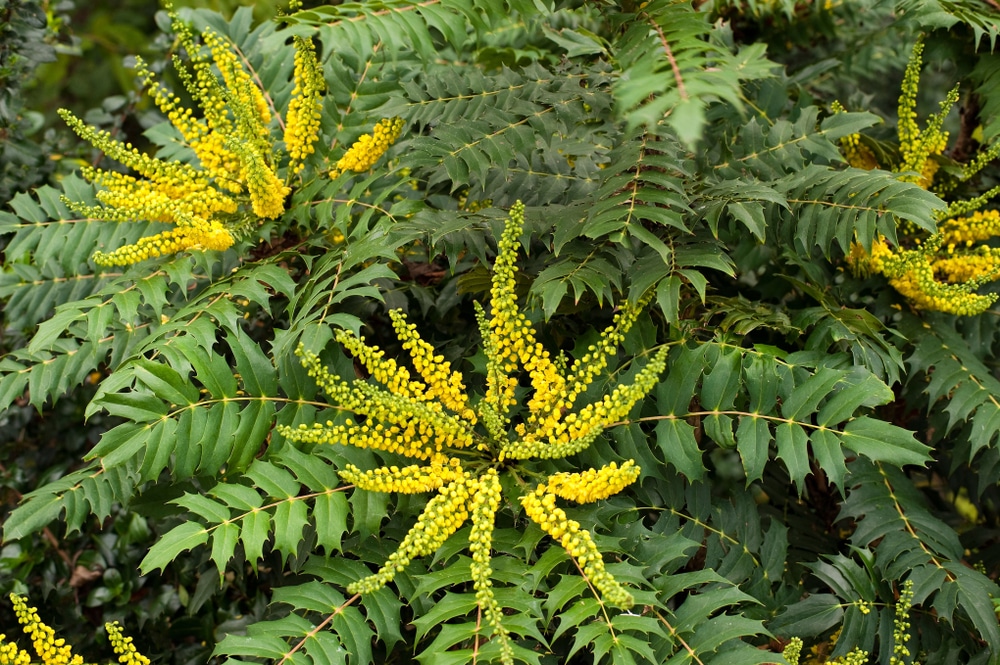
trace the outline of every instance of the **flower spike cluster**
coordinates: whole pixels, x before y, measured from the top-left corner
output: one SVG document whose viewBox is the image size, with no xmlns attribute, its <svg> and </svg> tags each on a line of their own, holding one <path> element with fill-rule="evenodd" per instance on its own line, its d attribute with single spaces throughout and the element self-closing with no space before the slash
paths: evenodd
<svg viewBox="0 0 1000 665">
<path fill-rule="evenodd" d="M 977 294 L 977 289 L 986 283 L 1000 279 L 1000 249 L 984 243 L 991 238 L 1000 237 L 1000 212 L 993 210 L 981 212 L 976 211 L 1000 192 L 999 187 L 973 199 L 953 202 L 939 217 L 938 233 L 926 234 L 909 223 L 902 224 L 898 230 L 899 246 L 892 246 L 883 235 L 876 238 L 869 253 L 855 243 L 847 260 L 857 274 L 882 274 L 915 308 L 961 315 L 974 315 L 984 312 L 997 300 L 997 294 Z M 898 132 L 901 161 L 893 167 L 900 178 L 943 195 L 955 185 L 954 181 L 934 183 L 939 167 L 939 157 L 947 146 L 948 133 L 941 128 L 949 111 L 958 100 L 958 86 L 952 89 L 940 104 L 941 110 L 929 118 L 922 131 L 917 123 L 916 104 L 923 45 L 919 40 L 914 47 L 904 76 L 898 110 Z M 874 155 L 857 134 L 841 139 L 841 146 L 849 165 L 869 170 L 879 166 Z M 1000 141 L 962 167 L 959 181 L 967 180 L 1000 154 Z M 833 111 L 842 112 L 843 108 L 836 104 Z"/>
<path fill-rule="evenodd" d="M 66 644 L 64 639 L 55 637 L 55 631 L 41 620 L 36 608 L 28 606 L 27 599 L 12 593 L 10 597 L 18 622 L 31 641 L 39 662 L 43 665 L 83 665 L 83 658 L 79 655 L 73 654 L 71 645 Z M 150 660 L 135 649 L 131 638 L 124 635 L 116 622 L 105 625 L 114 651 L 123 665 L 150 665 Z M 0 633 L 0 665 L 30 665 L 33 661 L 28 651 L 21 650 L 14 642 L 5 642 L 6 636 Z"/>
<path fill-rule="evenodd" d="M 269 100 L 240 61 L 229 42 L 209 28 L 202 33 L 200 45 L 191 29 L 171 12 L 172 23 L 180 48 L 189 55 L 187 63 L 175 54 L 173 63 L 183 84 L 200 109 L 200 117 L 155 78 L 148 66 L 138 57 L 136 70 L 153 100 L 198 160 L 191 163 L 162 160 L 143 154 L 132 146 L 86 124 L 67 110 L 59 113 L 75 132 L 111 158 L 132 170 L 136 176 L 94 168 L 83 168 L 83 176 L 99 187 L 97 207 L 67 201 L 76 212 L 91 218 L 120 222 L 147 221 L 169 224 L 175 227 L 109 252 L 96 251 L 94 259 L 99 266 L 120 266 L 187 250 L 224 250 L 232 246 L 242 231 L 258 219 L 274 219 L 283 213 L 290 188 L 277 172 L 283 157 L 272 134 L 273 114 Z M 293 91 L 282 138 L 288 155 L 287 178 L 301 171 L 319 136 L 319 118 L 325 84 L 311 39 L 297 37 Z"/>
<path fill-rule="evenodd" d="M 508 470 L 521 491 L 507 505 L 520 505 L 525 515 L 564 548 L 594 589 L 609 604 L 628 609 L 635 599 L 609 572 L 591 534 L 557 504 L 564 501 L 585 505 L 617 494 L 638 479 L 640 470 L 632 459 L 578 472 L 549 473 L 543 459 L 564 458 L 586 448 L 607 428 L 625 418 L 634 405 L 652 390 L 665 366 L 667 347 L 658 350 L 633 380 L 592 403 L 579 404 L 579 398 L 606 368 L 646 301 L 622 307 L 612 323 L 582 357 L 569 364 L 555 360 L 541 344 L 527 316 L 519 310 L 514 288 L 518 242 L 524 224 L 524 206 L 519 202 L 512 207 L 499 246 L 493 274 L 489 315 L 480 307 L 478 315 L 486 357 L 486 394 L 477 400 L 469 397 L 465 381 L 398 311 L 391 314 L 394 329 L 408 355 L 412 371 L 353 333 L 337 331 L 334 338 L 367 370 L 371 380 L 346 381 L 330 372 L 314 354 L 298 348 L 303 365 L 332 402 L 353 415 L 344 421 L 276 428 L 281 435 L 296 442 L 341 444 L 390 452 L 419 463 L 363 470 L 348 464 L 339 475 L 358 490 L 406 493 L 435 492 L 398 549 L 377 572 L 348 586 L 350 593 L 370 593 L 390 583 L 413 559 L 434 553 L 454 533 L 470 521 L 471 577 L 480 609 L 500 646 L 503 663 L 513 662 L 513 650 L 492 585 L 491 550 L 495 516 L 504 504 L 500 479 Z M 523 372 L 530 380 L 531 392 L 522 405 L 514 392 Z M 521 478 L 540 475 L 546 480 L 531 487 Z"/>
</svg>

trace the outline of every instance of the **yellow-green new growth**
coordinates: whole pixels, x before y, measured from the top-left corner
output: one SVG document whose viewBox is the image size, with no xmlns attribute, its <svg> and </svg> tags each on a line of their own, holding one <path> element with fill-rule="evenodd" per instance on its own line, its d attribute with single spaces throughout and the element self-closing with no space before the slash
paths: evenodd
<svg viewBox="0 0 1000 665">
<path fill-rule="evenodd" d="M 160 83 L 142 60 L 138 58 L 136 70 L 149 94 L 198 159 L 194 164 L 162 160 L 140 153 L 137 149 L 87 125 L 65 109 L 59 112 L 74 131 L 112 159 L 133 170 L 138 177 L 95 168 L 84 168 L 83 176 L 101 188 L 96 195 L 102 205 L 91 206 L 68 202 L 75 211 L 90 218 L 119 222 L 144 221 L 167 223 L 176 227 L 109 252 L 97 251 L 93 258 L 99 266 L 125 265 L 186 250 L 225 250 L 234 244 L 239 233 L 254 219 L 274 219 L 283 213 L 290 188 L 277 174 L 283 156 L 271 134 L 273 115 L 269 100 L 243 65 L 229 42 L 209 28 L 202 33 L 199 45 L 191 28 L 170 13 L 180 49 L 188 54 L 187 64 L 176 54 L 173 62 L 183 84 L 200 110 L 200 117 Z M 311 39 L 296 38 L 295 86 L 287 114 L 283 139 L 289 156 L 287 177 L 300 172 L 319 135 L 321 96 L 326 87 Z"/>
<path fill-rule="evenodd" d="M 469 551 L 472 557 L 470 573 L 481 613 L 499 643 L 503 663 L 513 662 L 513 649 L 492 587 L 491 548 L 495 516 L 503 504 L 501 477 L 508 469 L 520 491 L 507 505 L 520 505 L 524 515 L 561 544 L 605 602 L 627 609 L 634 598 L 608 571 L 590 533 L 556 504 L 560 501 L 591 503 L 618 493 L 637 479 L 640 471 L 632 459 L 576 472 L 550 473 L 534 486 L 524 484 L 523 477 L 539 475 L 531 460 L 567 457 L 589 446 L 605 428 L 617 423 L 653 388 L 666 363 L 666 346 L 656 352 L 630 385 L 621 385 L 593 403 L 578 405 L 579 398 L 604 371 L 644 303 L 623 306 L 599 340 L 569 366 L 553 360 L 518 304 L 514 288 L 518 243 L 524 223 L 524 206 L 519 202 L 512 207 L 499 245 L 492 283 L 489 315 L 478 309 L 487 366 L 486 394 L 477 401 L 469 397 L 464 380 L 399 312 L 391 312 L 392 324 L 416 374 L 351 332 L 337 331 L 334 338 L 367 370 L 373 382 L 358 380 L 347 382 L 324 367 L 316 354 L 298 349 L 303 365 L 333 403 L 354 415 L 344 421 L 276 428 L 281 435 L 298 442 L 341 444 L 390 452 L 422 463 L 363 470 L 348 464 L 339 475 L 360 490 L 407 493 L 436 492 L 401 544 L 377 572 L 348 586 L 351 593 L 369 593 L 386 585 L 416 557 L 432 554 L 454 533 L 470 520 Z M 533 389 L 520 406 L 514 390 L 525 372 Z"/>
<path fill-rule="evenodd" d="M 55 637 L 55 631 L 41 620 L 36 608 L 28 606 L 26 598 L 12 593 L 10 597 L 16 617 L 24 632 L 29 638 L 41 665 L 83 665 L 83 657 L 72 653 L 72 648 L 64 639 Z M 117 622 L 104 624 L 114 651 L 119 656 L 118 661 L 124 665 L 150 665 L 150 660 L 135 649 L 131 638 L 124 636 Z M 30 665 L 33 659 L 28 652 L 21 649 L 13 642 L 5 642 L 6 636 L 0 633 L 0 665 Z"/>
</svg>

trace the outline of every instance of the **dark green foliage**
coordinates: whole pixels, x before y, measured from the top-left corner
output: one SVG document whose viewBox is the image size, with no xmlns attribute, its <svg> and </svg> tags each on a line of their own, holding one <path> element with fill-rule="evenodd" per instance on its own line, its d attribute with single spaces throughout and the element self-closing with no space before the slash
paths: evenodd
<svg viewBox="0 0 1000 665">
<path fill-rule="evenodd" d="M 147 222 L 119 225 L 74 217 L 62 198 L 91 202 L 95 192 L 77 176 L 12 197 L 0 218 L 6 248 L 0 286 L 10 349 L 0 361 L 0 404 L 13 431 L 37 408 L 52 418 L 87 417 L 87 436 L 67 446 L 50 477 L 38 477 L 4 522 L 0 569 L 34 596 L 44 567 L 39 532 L 118 534 L 114 546 L 97 547 L 108 574 L 89 602 L 119 616 L 136 607 L 136 622 L 172 622 L 173 632 L 152 643 L 164 662 L 204 661 L 212 647 L 218 662 L 375 663 L 469 663 L 500 658 L 478 611 L 465 529 L 375 593 L 353 598 L 346 589 L 394 552 L 427 502 L 423 495 L 380 494 L 342 485 L 337 469 L 402 463 L 387 452 L 291 443 L 275 428 L 354 418 L 328 402 L 293 354 L 301 342 L 343 378 L 364 373 L 333 341 L 333 327 L 359 331 L 391 357 L 403 358 L 385 310 L 401 307 L 440 354 L 469 378 L 485 364 L 472 303 L 485 303 L 503 212 L 520 199 L 528 206 L 517 287 L 546 348 L 580 358 L 612 319 L 614 304 L 651 294 L 651 304 L 624 341 L 624 351 L 591 386 L 587 402 L 632 379 L 658 348 L 669 347 L 668 366 L 648 398 L 588 449 L 565 460 L 541 462 L 532 473 L 549 474 L 635 459 L 640 479 L 617 496 L 566 511 L 592 533 L 609 571 L 636 596 L 631 613 L 605 606 L 563 549 L 508 500 L 498 511 L 491 574 L 516 661 L 527 663 L 779 663 L 781 640 L 795 636 L 839 658 L 858 646 L 883 663 L 892 655 L 893 608 L 904 580 L 914 587 L 912 653 L 922 662 L 994 662 L 1000 652 L 995 610 L 1000 569 L 1000 391 L 995 310 L 973 320 L 917 312 L 883 280 L 851 274 L 844 256 L 902 228 L 932 231 L 947 203 L 888 171 L 848 168 L 839 141 L 861 131 L 882 157 L 898 154 L 890 138 L 905 53 L 919 33 L 957 59 L 954 70 L 976 88 L 984 142 L 994 134 L 996 16 L 987 2 L 834 3 L 748 2 L 555 3 L 394 0 L 312 7 L 255 26 L 248 8 L 227 19 L 205 9 L 182 14 L 227 36 L 279 110 L 291 96 L 291 34 L 316 36 L 326 83 L 319 148 L 292 184 L 286 213 L 224 253 L 191 252 L 113 271 L 96 269 L 89 256 L 146 235 Z M 399 142 L 371 172 L 328 177 L 345 150 L 381 118 L 399 115 L 407 125 Z M 163 158 L 194 159 L 170 124 L 157 122 L 144 135 Z M 989 165 L 967 193 L 987 192 L 1000 175 Z M 934 80 L 924 92 L 936 101 L 956 82 Z M 4 464 L 5 484 L 26 483 L 30 475 Z M 172 654 L 167 639 L 191 643 Z"/>
<path fill-rule="evenodd" d="M 41 114 L 24 106 L 23 87 L 38 64 L 53 60 L 55 56 L 44 8 L 38 0 L 4 0 L 0 5 L 0 201 L 7 201 L 16 191 L 23 191 L 43 181 L 48 169 L 42 147 L 27 137 L 40 130 L 43 123 Z"/>
</svg>

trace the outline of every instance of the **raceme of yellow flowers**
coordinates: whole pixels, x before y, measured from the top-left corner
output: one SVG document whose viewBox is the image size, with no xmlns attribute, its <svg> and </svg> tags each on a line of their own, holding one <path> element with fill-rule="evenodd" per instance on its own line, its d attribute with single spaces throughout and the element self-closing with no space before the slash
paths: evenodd
<svg viewBox="0 0 1000 665">
<path fill-rule="evenodd" d="M 175 54 L 174 62 L 177 73 L 203 114 L 198 118 L 192 109 L 184 107 L 179 97 L 154 80 L 151 70 L 137 57 L 137 69 L 153 99 L 197 157 L 198 165 L 153 158 L 86 124 L 65 109 L 59 113 L 78 134 L 113 159 L 130 168 L 137 176 L 93 168 L 83 168 L 83 175 L 101 188 L 97 195 L 100 207 L 67 202 L 77 212 L 91 218 L 115 221 L 151 221 L 172 224 L 175 228 L 114 250 L 94 253 L 95 263 L 106 266 L 131 264 L 146 259 L 190 249 L 221 250 L 231 247 L 240 231 L 260 219 L 274 219 L 282 213 L 291 187 L 276 174 L 282 156 L 272 135 L 273 116 L 269 101 L 240 62 L 228 41 L 210 29 L 203 31 L 199 45 L 190 27 L 171 14 L 178 43 L 188 55 L 187 65 Z M 311 39 L 295 37 L 294 89 L 285 120 L 282 138 L 288 157 L 286 181 L 302 169 L 304 160 L 312 154 L 319 135 L 320 113 L 325 83 Z"/>
<path fill-rule="evenodd" d="M 396 117 L 387 119 L 383 119 L 376 124 L 372 134 L 365 134 L 359 137 L 347 152 L 338 160 L 335 170 L 331 173 L 331 177 L 337 177 L 341 172 L 351 171 L 359 173 L 368 171 L 398 138 L 403 128 L 404 124 L 401 118 Z"/>
<path fill-rule="evenodd" d="M 857 274 L 882 274 L 915 308 L 961 315 L 974 315 L 984 312 L 997 300 L 997 294 L 977 294 L 977 289 L 986 283 L 1000 279 L 1000 248 L 991 247 L 984 242 L 1000 235 L 1000 210 L 976 211 L 1000 191 L 999 187 L 973 199 L 954 202 L 938 218 L 938 233 L 927 234 L 904 222 L 897 231 L 899 246 L 893 246 L 881 235 L 875 239 L 870 254 L 856 242 L 847 260 Z M 934 183 L 941 163 L 938 158 L 947 146 L 948 133 L 942 129 L 945 117 L 958 99 L 958 86 L 951 90 L 941 105 L 941 110 L 929 118 L 923 131 L 919 128 L 915 109 L 923 47 L 919 40 L 913 50 L 903 80 L 898 109 L 898 129 L 900 161 L 894 168 L 901 178 L 942 195 L 955 186 L 955 180 Z M 877 158 L 856 133 L 841 140 L 842 148 L 849 165 L 868 170 L 878 167 Z M 958 181 L 967 181 L 1000 153 L 1000 142 L 981 153 L 968 164 L 962 166 Z M 834 112 L 842 112 L 842 107 L 835 103 Z"/>
<path fill-rule="evenodd" d="M 606 570 L 603 558 L 590 533 L 556 504 L 560 500 L 584 504 L 610 497 L 637 480 L 640 470 L 631 459 L 576 473 L 554 473 L 533 487 L 522 479 L 539 473 L 529 465 L 531 460 L 565 458 L 588 447 L 604 429 L 625 418 L 634 405 L 652 390 L 665 366 L 667 347 L 660 349 L 628 385 L 620 385 L 601 399 L 581 406 L 576 401 L 604 370 L 645 303 L 622 305 L 613 322 L 582 357 L 569 364 L 561 357 L 555 358 L 539 343 L 533 326 L 519 309 L 515 294 L 517 248 L 524 221 L 524 206 L 519 202 L 512 207 L 499 246 L 492 280 L 490 312 L 477 311 L 486 357 L 486 393 L 478 402 L 470 399 L 464 378 L 427 343 L 399 310 L 390 313 L 395 332 L 409 355 L 414 373 L 353 333 L 338 331 L 335 338 L 369 371 L 372 381 L 355 380 L 350 383 L 331 373 L 316 355 L 300 348 L 297 352 L 308 371 L 332 403 L 355 415 L 344 423 L 329 422 L 294 428 L 279 425 L 278 432 L 294 441 L 321 444 L 342 444 L 385 451 L 418 461 L 414 464 L 363 470 L 348 464 L 339 475 L 360 490 L 411 494 L 436 492 L 402 542 L 379 571 L 348 586 L 351 593 L 370 593 L 386 585 L 415 558 L 435 553 L 466 521 L 473 524 L 469 538 L 471 574 L 479 606 L 500 643 L 504 663 L 512 663 L 512 648 L 492 587 L 491 548 L 494 519 L 502 503 L 501 476 L 507 471 L 521 490 L 519 501 L 525 515 L 567 550 L 593 588 L 607 603 L 627 609 L 634 603 L 632 595 Z M 524 408 L 520 408 L 516 390 L 525 372 L 532 387 Z"/>
<path fill-rule="evenodd" d="M 36 608 L 27 606 L 27 599 L 12 593 L 10 597 L 18 621 L 31 641 L 39 662 L 43 665 L 82 665 L 84 661 L 81 656 L 72 653 L 72 647 L 61 638 L 57 639 L 54 630 L 42 622 Z M 124 636 L 117 622 L 112 622 L 105 625 L 113 649 L 121 665 L 149 665 L 151 660 L 136 651 L 131 638 Z M 31 655 L 18 647 L 16 643 L 6 641 L 6 636 L 0 633 L 0 665 L 30 665 L 33 661 Z"/>
</svg>

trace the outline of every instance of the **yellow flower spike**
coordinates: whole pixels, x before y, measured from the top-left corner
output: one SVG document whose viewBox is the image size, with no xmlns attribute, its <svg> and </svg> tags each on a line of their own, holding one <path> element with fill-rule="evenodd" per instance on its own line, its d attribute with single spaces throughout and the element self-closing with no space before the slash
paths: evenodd
<svg viewBox="0 0 1000 665">
<path fill-rule="evenodd" d="M 922 63 L 923 41 L 919 38 L 913 48 L 905 71 L 897 110 L 898 124 L 897 130 L 901 149 L 904 156 L 904 162 L 908 161 L 906 156 L 912 153 L 914 144 L 918 141 L 920 133 L 917 121 L 916 102 L 919 86 L 920 69 Z"/>
<path fill-rule="evenodd" d="M 99 251 L 94 254 L 95 264 L 102 266 L 122 266 L 134 264 L 147 259 L 176 253 L 187 249 L 212 250 L 225 250 L 235 242 L 230 232 L 217 223 L 178 228 L 142 238 L 134 244 L 121 247 L 107 254 Z"/>
<path fill-rule="evenodd" d="M 582 529 L 580 523 L 568 518 L 564 510 L 555 505 L 555 495 L 549 492 L 546 484 L 541 484 L 534 492 L 525 494 L 520 499 L 526 515 L 541 527 L 548 535 L 557 540 L 570 556 L 574 558 L 590 582 L 601 594 L 605 601 L 615 606 L 626 609 L 634 605 L 634 598 L 606 571 L 602 556 L 593 541 L 589 531 Z"/>
<path fill-rule="evenodd" d="M 324 391 L 331 400 L 340 404 L 349 410 L 355 406 L 353 394 L 349 385 L 340 377 L 330 372 L 328 368 L 324 365 L 316 354 L 305 350 L 303 346 L 299 344 L 294 354 L 299 357 L 302 365 L 307 371 L 307 375 L 314 380 L 319 388 Z"/>
<path fill-rule="evenodd" d="M 319 137 L 322 106 L 322 93 L 327 89 L 321 67 L 316 57 L 315 47 L 312 40 L 296 36 L 294 40 L 295 48 L 294 88 L 286 117 L 286 125 L 284 134 L 285 148 L 291 159 L 289 167 L 291 172 L 297 174 L 303 169 L 305 159 L 314 152 L 315 144 Z"/>
<path fill-rule="evenodd" d="M 172 124 L 181 134 L 185 141 L 191 144 L 201 140 L 208 134 L 209 130 L 204 122 L 195 118 L 192 110 L 185 107 L 179 97 L 155 80 L 155 76 L 141 57 L 135 56 L 137 75 L 142 79 L 143 84 L 161 112 L 169 118 Z"/>
<path fill-rule="evenodd" d="M 618 385 L 610 395 L 605 395 L 600 401 L 587 405 L 578 412 L 569 414 L 550 431 L 539 431 L 505 447 L 506 455 L 514 459 L 526 459 L 534 457 L 549 459 L 565 457 L 584 449 L 608 426 L 624 418 L 636 403 L 651 391 L 665 367 L 668 348 L 663 346 L 637 375 L 631 385 Z"/>
<path fill-rule="evenodd" d="M 251 218 L 275 219 L 285 212 L 285 202 L 292 189 L 278 176 L 285 153 L 271 133 L 273 115 L 269 100 L 227 38 L 207 28 L 200 36 L 200 45 L 192 29 L 171 10 L 170 15 L 177 43 L 173 62 L 178 75 L 199 109 L 199 116 L 156 79 L 146 63 L 138 58 L 136 69 L 148 93 L 198 159 L 194 162 L 163 161 L 142 153 L 129 144 L 117 141 L 108 133 L 86 125 L 66 110 L 59 113 L 79 136 L 136 173 L 128 174 L 85 167 L 83 176 L 98 186 L 98 206 L 69 203 L 72 209 L 90 218 L 112 221 L 152 221 L 173 224 L 178 227 L 113 251 L 94 254 L 98 265 L 124 265 L 185 250 L 222 250 L 231 247 L 239 236 L 246 235 Z M 321 95 L 326 86 L 310 40 L 296 39 L 295 93 L 287 110 L 284 147 L 288 152 L 287 177 L 302 170 L 302 160 L 313 152 L 319 130 Z M 398 134 L 402 121 L 387 126 Z M 386 127 L 381 127 L 378 140 L 385 141 Z M 179 52 L 187 53 L 187 63 L 180 58 Z"/>
<path fill-rule="evenodd" d="M 404 569 L 413 558 L 434 553 L 456 531 L 466 522 L 469 516 L 468 509 L 471 488 L 478 484 L 472 476 L 466 473 L 458 479 L 442 487 L 437 495 L 430 500 L 415 524 L 404 538 L 398 550 L 391 555 L 386 563 L 377 573 L 349 585 L 348 589 L 349 593 L 370 593 L 381 588 L 393 580 L 396 574 Z"/>
<path fill-rule="evenodd" d="M 132 638 L 125 636 L 117 622 L 105 623 L 105 625 L 111 644 L 115 653 L 119 656 L 118 661 L 123 665 L 150 665 L 150 659 L 138 652 L 134 646 Z"/>
<path fill-rule="evenodd" d="M 635 464 L 634 460 L 627 460 L 620 467 L 614 462 L 597 469 L 591 469 L 578 473 L 560 473 L 550 476 L 546 482 L 549 491 L 559 497 L 582 504 L 594 502 L 614 495 L 633 483 L 639 477 L 640 469 Z"/>
<path fill-rule="evenodd" d="M 565 381 L 545 349 L 535 340 L 535 333 L 527 318 L 518 308 L 516 297 L 516 262 L 518 243 L 524 224 L 524 206 L 519 200 L 510 210 L 508 222 L 499 240 L 491 291 L 491 318 L 488 323 L 489 335 L 488 343 L 493 352 L 492 361 L 496 363 L 496 370 L 488 375 L 489 386 L 486 401 L 504 415 L 513 401 L 513 392 L 518 382 L 509 379 L 520 363 L 529 374 L 534 390 L 528 411 L 536 416 L 553 403 L 555 396 L 564 393 Z"/>
<path fill-rule="evenodd" d="M 264 156 L 252 143 L 242 144 L 235 140 L 227 140 L 226 146 L 239 156 L 242 164 L 241 179 L 246 185 L 254 214 L 263 219 L 275 219 L 284 212 L 284 202 L 291 190 L 279 180 L 272 168 L 266 162 Z"/>
<path fill-rule="evenodd" d="M 602 332 L 596 345 L 589 346 L 584 356 L 574 361 L 568 371 L 566 382 L 568 388 L 564 401 L 572 405 L 580 394 L 587 389 L 607 366 L 610 358 L 616 354 L 626 335 L 652 297 L 652 291 L 634 304 L 626 302 L 615 316 L 612 324 Z"/>
<path fill-rule="evenodd" d="M 394 466 L 363 472 L 353 465 L 348 465 L 338 473 L 342 480 L 364 490 L 380 492 L 394 492 L 406 494 L 412 494 L 433 491 L 462 477 L 463 473 L 458 459 L 451 459 L 447 464 L 413 465 L 401 468 Z"/>
<path fill-rule="evenodd" d="M 508 631 L 502 622 L 503 616 L 502 611 L 494 596 L 491 578 L 491 551 L 495 516 L 501 502 L 501 487 L 499 478 L 495 470 L 491 468 L 478 480 L 478 487 L 472 503 L 472 528 L 469 539 L 472 559 L 470 570 L 478 604 L 488 622 L 499 639 L 501 651 L 501 660 L 506 663 L 513 661 L 513 652 Z"/>
<path fill-rule="evenodd" d="M 223 76 L 224 90 L 238 103 L 238 107 L 231 110 L 239 117 L 238 108 L 243 107 L 252 112 L 245 113 L 245 119 L 256 131 L 245 137 L 249 139 L 255 135 L 264 136 L 268 135 L 267 125 L 271 122 L 272 118 L 269 106 L 262 92 L 238 60 L 231 44 L 211 28 L 207 28 L 202 34 L 202 39 L 211 52 L 213 60 Z"/>
<path fill-rule="evenodd" d="M 337 163 L 331 177 L 335 177 L 344 172 L 349 171 L 360 173 L 370 170 L 378 160 L 398 138 L 404 126 L 403 120 L 398 117 L 380 120 L 375 126 L 372 134 L 363 134 L 341 158 Z"/>
<path fill-rule="evenodd" d="M 54 630 L 42 622 L 36 608 L 27 606 L 27 599 L 12 593 L 10 597 L 18 621 L 21 625 L 25 634 L 28 635 L 38 656 L 45 665 L 83 665 L 82 656 L 72 654 L 72 648 L 61 639 L 56 639 Z"/>
<path fill-rule="evenodd" d="M 1000 276 L 1000 250 L 981 245 L 975 251 L 960 251 L 946 258 L 937 258 L 931 264 L 934 274 L 941 277 L 946 281 L 952 283 L 980 281 L 991 281 Z"/>
<path fill-rule="evenodd" d="M 997 211 L 975 212 L 991 198 L 1000 194 L 999 186 L 971 199 L 956 201 L 934 215 L 939 224 L 937 233 L 927 234 L 908 222 L 901 223 L 897 231 L 900 246 L 890 246 L 883 235 L 874 238 L 870 255 L 857 243 L 853 243 L 847 258 L 848 264 L 857 275 L 883 274 L 897 291 L 915 308 L 964 316 L 980 314 L 990 308 L 998 298 L 996 294 L 977 294 L 976 290 L 985 283 L 1000 278 L 1000 251 L 981 243 L 1000 235 L 1000 215 Z M 914 47 L 904 75 L 898 110 L 898 132 L 901 160 L 895 169 L 902 180 L 912 182 L 925 189 L 931 189 L 940 166 L 936 156 L 942 154 L 947 146 L 948 133 L 942 130 L 946 115 L 958 100 L 958 86 L 952 89 L 940 104 L 940 111 L 929 118 L 923 130 L 918 127 L 916 108 L 923 44 L 919 41 Z M 1000 143 L 987 149 L 962 168 L 958 181 L 966 180 L 988 163 L 985 155 L 1000 155 Z M 952 189 L 956 181 L 950 179 L 934 189 L 941 196 Z M 843 150 L 852 164 L 851 148 L 859 142 L 848 136 Z M 833 112 L 842 112 L 842 107 L 835 103 Z"/>
<path fill-rule="evenodd" d="M 939 224 L 939 231 L 942 236 L 942 244 L 947 245 L 952 244 L 961 245 L 984 241 L 994 237 L 1000 236 L 1000 211 L 994 210 L 978 211 L 967 217 L 960 217 L 947 220 Z"/>
<path fill-rule="evenodd" d="M 5 643 L 6 636 L 0 633 L 0 665 L 30 665 L 31 661 L 31 657 L 29 653 L 20 649 L 15 643 Z"/>
<path fill-rule="evenodd" d="M 399 366 L 394 359 L 384 357 L 384 351 L 366 344 L 364 338 L 360 338 L 345 330 L 337 330 L 334 334 L 335 340 L 339 343 L 359 361 L 371 374 L 374 379 L 384 385 L 391 393 L 404 397 L 409 397 L 420 400 L 430 399 L 427 396 L 427 387 L 420 382 L 411 380 L 409 371 L 404 367 Z"/>
<path fill-rule="evenodd" d="M 114 221 L 144 220 L 171 223 L 180 223 L 195 218 L 207 220 L 218 214 L 223 215 L 235 213 L 238 208 L 237 202 L 229 196 L 211 187 L 208 182 L 199 180 L 175 181 L 157 178 L 141 180 L 129 175 L 86 167 L 80 171 L 90 181 L 105 188 L 97 192 L 97 198 L 105 207 L 71 204 L 76 211 L 89 216 L 95 216 Z"/>
<path fill-rule="evenodd" d="M 459 373 L 451 371 L 451 365 L 441 356 L 434 354 L 434 348 L 420 337 L 415 325 L 408 324 L 404 314 L 397 309 L 389 312 L 393 327 L 404 349 L 409 352 L 415 368 L 426 383 L 423 399 L 437 399 L 447 408 L 461 415 L 464 420 L 474 425 L 477 420 L 475 413 L 469 406 L 466 388 Z M 406 370 L 396 370 L 402 375 Z"/>
<path fill-rule="evenodd" d="M 140 152 L 131 145 L 114 139 L 107 131 L 96 129 L 87 125 L 68 110 L 60 109 L 58 112 L 60 116 L 79 136 L 103 152 L 106 156 L 131 168 L 144 177 L 172 181 L 181 183 L 198 182 L 202 175 L 194 166 L 177 162 L 168 162 L 153 158 Z"/>
</svg>

